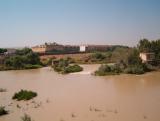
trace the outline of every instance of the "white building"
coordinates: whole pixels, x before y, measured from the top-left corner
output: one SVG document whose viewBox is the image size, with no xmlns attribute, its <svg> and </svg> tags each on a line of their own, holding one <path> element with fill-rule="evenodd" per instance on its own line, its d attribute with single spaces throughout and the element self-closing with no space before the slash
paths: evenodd
<svg viewBox="0 0 160 121">
<path fill-rule="evenodd" d="M 85 45 L 81 45 L 80 48 L 80 52 L 85 52 L 87 47 Z"/>
<path fill-rule="evenodd" d="M 155 58 L 155 54 L 153 53 L 140 53 L 140 58 L 141 58 L 143 63 L 150 62 L 154 60 Z"/>
<path fill-rule="evenodd" d="M 79 46 L 79 51 L 82 52 L 90 52 L 99 51 L 103 52 L 107 50 L 110 46 L 108 45 L 83 45 Z"/>
</svg>

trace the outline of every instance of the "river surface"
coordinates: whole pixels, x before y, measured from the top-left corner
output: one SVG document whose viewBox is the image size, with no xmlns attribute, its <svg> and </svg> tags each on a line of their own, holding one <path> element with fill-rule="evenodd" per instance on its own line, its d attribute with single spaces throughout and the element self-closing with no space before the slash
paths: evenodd
<svg viewBox="0 0 160 121">
<path fill-rule="evenodd" d="M 83 65 L 85 71 L 77 73 L 65 75 L 58 74 L 52 70 L 48 67 L 32 70 L 10 71 L 0 71 L 0 88 L 6 88 L 8 92 L 0 92 L 0 105 L 5 106 L 8 111 L 9 109 L 9 114 L 4 116 L 0 116 L 0 121 L 21 121 L 21 118 L 25 113 L 31 116 L 34 121 L 144 121 L 160 121 L 160 72 L 153 72 L 138 76 L 134 75 L 128 75 L 124 74 L 115 76 L 110 76 L 100 77 L 91 75 L 92 72 L 97 69 L 99 65 Z M 38 93 L 37 97 L 29 101 L 16 101 L 11 99 L 14 93 L 21 89 L 25 89 L 34 91 Z"/>
</svg>

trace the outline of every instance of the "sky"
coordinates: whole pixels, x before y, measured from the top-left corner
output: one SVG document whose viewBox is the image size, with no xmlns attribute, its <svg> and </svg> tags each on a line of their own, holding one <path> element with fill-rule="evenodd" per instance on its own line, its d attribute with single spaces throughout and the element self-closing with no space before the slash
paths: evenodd
<svg viewBox="0 0 160 121">
<path fill-rule="evenodd" d="M 0 47 L 13 47 L 32 46 L 42 44 L 46 42 L 56 42 L 62 44 L 70 44 L 74 45 L 81 44 L 95 44 L 122 45 L 135 46 L 141 38 L 147 38 L 151 40 L 160 39 L 160 0 L 0 0 Z"/>
</svg>

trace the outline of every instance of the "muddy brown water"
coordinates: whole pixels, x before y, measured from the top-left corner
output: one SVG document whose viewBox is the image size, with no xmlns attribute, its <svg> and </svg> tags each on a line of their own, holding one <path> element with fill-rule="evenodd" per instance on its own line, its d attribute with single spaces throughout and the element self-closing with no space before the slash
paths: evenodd
<svg viewBox="0 0 160 121">
<path fill-rule="evenodd" d="M 21 121 L 21 118 L 25 113 L 30 115 L 34 121 L 144 121 L 142 120 L 151 121 L 160 121 L 160 72 L 153 72 L 138 76 L 134 75 L 119 75 L 115 76 L 97 77 L 90 74 L 100 65 L 83 65 L 84 69 L 83 72 L 65 75 L 58 74 L 52 70 L 48 67 L 34 70 L 10 71 L 0 71 L 0 88 L 6 88 L 7 92 L 0 93 L 0 105 L 5 106 L 8 111 L 9 109 L 9 114 L 4 116 L 0 116 L 0 121 Z M 35 91 L 39 94 L 37 97 L 29 101 L 21 101 L 19 102 L 11 99 L 14 93 L 21 89 L 25 89 Z"/>
</svg>

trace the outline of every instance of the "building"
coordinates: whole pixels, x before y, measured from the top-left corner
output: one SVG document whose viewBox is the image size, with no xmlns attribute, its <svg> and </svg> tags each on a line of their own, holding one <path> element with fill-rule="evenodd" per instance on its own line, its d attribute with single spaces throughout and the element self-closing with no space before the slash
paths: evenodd
<svg viewBox="0 0 160 121">
<path fill-rule="evenodd" d="M 98 51 L 102 51 L 102 52 L 107 50 L 110 46 L 108 45 L 82 45 L 79 47 L 79 51 L 82 52 L 91 52 Z"/>
<path fill-rule="evenodd" d="M 150 62 L 154 61 L 155 57 L 155 54 L 153 53 L 140 53 L 140 58 L 141 58 L 143 63 Z"/>
<path fill-rule="evenodd" d="M 82 45 L 79 47 L 79 51 L 82 52 L 86 52 L 87 46 L 83 45 Z"/>
<path fill-rule="evenodd" d="M 55 51 L 61 51 L 65 48 L 64 47 L 63 45 L 60 45 L 54 42 L 55 43 L 46 43 L 43 45 L 41 45 L 35 46 L 31 48 L 33 52 L 40 53 L 45 53 Z"/>
<path fill-rule="evenodd" d="M 46 51 L 46 46 L 44 45 L 38 45 L 40 46 L 35 46 L 31 48 L 33 52 L 40 53 L 45 53 Z"/>
<path fill-rule="evenodd" d="M 81 46 L 77 45 L 61 45 L 54 42 L 55 43 L 45 43 L 44 45 L 40 45 L 33 47 L 32 46 L 32 51 L 37 53 L 44 54 L 69 54 L 73 53 L 86 52 L 102 51 L 102 52 L 107 50 L 110 46 L 106 45 L 79 45 Z"/>
<path fill-rule="evenodd" d="M 79 53 L 79 46 L 77 45 L 65 45 L 64 48 L 64 52 L 63 53 L 71 54 L 75 53 Z"/>
<path fill-rule="evenodd" d="M 9 56 L 15 55 L 17 50 L 18 49 L 11 48 L 7 48 L 7 52 L 4 53 L 4 55 Z"/>
</svg>

